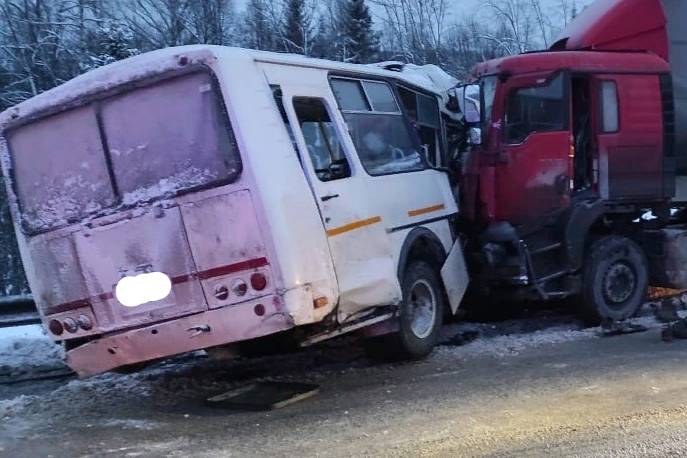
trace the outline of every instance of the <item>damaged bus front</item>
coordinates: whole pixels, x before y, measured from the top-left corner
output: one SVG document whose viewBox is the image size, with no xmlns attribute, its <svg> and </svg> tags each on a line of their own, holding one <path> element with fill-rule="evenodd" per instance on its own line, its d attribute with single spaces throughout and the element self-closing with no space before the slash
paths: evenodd
<svg viewBox="0 0 687 458">
<path fill-rule="evenodd" d="M 303 159 L 335 129 L 327 99 L 334 100 L 326 70 L 312 69 L 308 74 L 322 83 L 322 94 L 314 93 L 312 83 L 286 108 L 276 95 L 294 90 L 303 80 L 302 62 L 275 73 L 275 64 L 259 63 L 254 54 L 242 50 L 203 46 L 157 51 L 95 70 L 6 111 L 0 119 L 3 139 L 3 164 L 22 256 L 36 303 L 50 337 L 65 344 L 68 363 L 81 377 L 190 351 L 227 345 L 305 326 L 314 341 L 398 316 L 403 287 L 397 273 L 408 233 L 422 223 L 417 215 L 434 212 L 426 230 L 432 241 L 421 246 L 432 255 L 435 272 L 415 285 L 428 299 L 419 304 L 416 319 L 426 326 L 418 337 L 428 342 L 416 356 L 431 350 L 440 321 L 439 272 L 456 241 L 447 223 L 456 210 L 446 178 L 440 171 L 429 170 L 420 154 L 428 151 L 406 138 L 413 161 L 398 147 L 393 152 L 428 188 L 401 210 L 406 221 L 393 232 L 382 227 L 333 242 L 332 238 L 394 217 L 364 216 L 366 209 L 347 195 L 348 212 L 325 214 L 342 192 L 366 193 L 351 176 L 367 177 L 356 164 L 330 163 L 326 172 L 312 170 L 318 184 L 313 184 Z M 385 122 L 404 119 L 394 99 L 393 112 Z M 345 175 L 349 183 L 334 186 Z M 444 269 L 456 279 L 456 268 Z M 294 136 L 293 127 L 299 124 L 302 130 Z M 294 79 L 278 80 L 291 72 Z M 375 91 L 385 90 L 381 81 Z"/>
</svg>

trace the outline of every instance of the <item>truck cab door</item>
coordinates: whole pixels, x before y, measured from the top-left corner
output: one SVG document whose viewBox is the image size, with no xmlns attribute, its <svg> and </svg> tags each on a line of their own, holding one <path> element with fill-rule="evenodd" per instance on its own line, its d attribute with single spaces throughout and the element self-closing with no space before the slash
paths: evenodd
<svg viewBox="0 0 687 458">
<path fill-rule="evenodd" d="M 621 201 L 659 200 L 672 197 L 674 179 L 673 175 L 674 165 L 672 156 L 664 156 L 665 140 L 661 83 L 658 75 L 608 75 L 596 74 L 593 78 L 597 103 L 598 122 L 596 123 L 598 148 L 598 180 L 599 194 L 604 200 Z"/>
<path fill-rule="evenodd" d="M 501 124 L 501 149 L 496 170 L 496 197 L 498 218 L 518 225 L 536 222 L 541 216 L 567 206 L 570 198 L 571 168 L 571 135 L 569 123 L 569 79 L 566 73 L 560 72 L 553 75 L 540 74 L 511 77 L 504 85 L 505 105 Z"/>
</svg>

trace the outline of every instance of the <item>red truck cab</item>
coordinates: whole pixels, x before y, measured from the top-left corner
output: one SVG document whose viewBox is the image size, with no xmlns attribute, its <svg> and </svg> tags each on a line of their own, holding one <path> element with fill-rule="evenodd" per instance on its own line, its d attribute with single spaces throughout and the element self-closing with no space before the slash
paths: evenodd
<svg viewBox="0 0 687 458">
<path fill-rule="evenodd" d="M 546 213 L 569 206 L 572 198 L 581 192 L 592 193 L 609 201 L 642 201 L 649 203 L 672 197 L 674 177 L 663 172 L 673 166 L 665 151 L 667 130 L 672 109 L 662 96 L 671 75 L 667 61 L 655 55 L 643 53 L 605 53 L 594 51 L 557 52 L 553 51 L 508 57 L 480 64 L 475 73 L 483 86 L 494 88 L 482 91 L 485 105 L 493 107 L 490 113 L 485 112 L 482 127 L 483 144 L 474 156 L 466 174 L 480 184 L 478 195 L 470 196 L 478 205 L 469 205 L 472 219 L 484 222 L 509 221 L 517 225 L 534 222 Z"/>
<path fill-rule="evenodd" d="M 564 31 L 559 39 L 548 51 L 506 57 L 482 63 L 474 69 L 472 91 L 479 94 L 480 121 L 470 126 L 481 133 L 462 158 L 461 169 L 463 216 L 472 247 L 473 275 L 477 289 L 539 299 L 579 297 L 583 314 L 592 321 L 625 319 L 634 314 L 642 304 L 652 273 L 649 265 L 655 256 L 646 246 L 646 230 L 640 217 L 650 211 L 659 220 L 652 225 L 669 225 L 676 192 L 676 175 L 680 170 L 675 102 L 680 94 L 670 56 L 675 50 L 669 38 L 666 11 L 673 9 L 687 12 L 682 4 L 669 0 L 597 0 Z"/>
</svg>

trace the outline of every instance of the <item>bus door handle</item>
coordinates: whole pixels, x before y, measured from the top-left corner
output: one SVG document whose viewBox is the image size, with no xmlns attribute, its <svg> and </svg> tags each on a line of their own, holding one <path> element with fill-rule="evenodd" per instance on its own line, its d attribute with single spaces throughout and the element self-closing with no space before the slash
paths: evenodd
<svg viewBox="0 0 687 458">
<path fill-rule="evenodd" d="M 340 194 L 331 194 L 329 195 L 323 196 L 321 197 L 321 201 L 326 202 L 335 198 L 341 197 L 338 195 Z"/>
</svg>

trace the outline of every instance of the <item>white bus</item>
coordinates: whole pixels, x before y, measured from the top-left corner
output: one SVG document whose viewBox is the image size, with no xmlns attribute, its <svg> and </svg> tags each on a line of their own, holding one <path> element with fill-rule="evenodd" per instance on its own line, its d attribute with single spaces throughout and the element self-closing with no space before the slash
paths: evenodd
<svg viewBox="0 0 687 458">
<path fill-rule="evenodd" d="M 156 51 L 96 69 L 4 112 L 0 118 L 3 166 L 22 257 L 35 301 L 49 336 L 65 345 L 68 364 L 82 377 L 196 350 L 225 346 L 296 329 L 303 346 L 348 332 L 363 330 L 405 357 L 420 358 L 432 352 L 445 311 L 456 311 L 468 282 L 461 247 L 452 223 L 459 210 L 447 174 L 439 168 L 447 154 L 444 99 L 431 80 L 416 73 L 223 47 L 193 46 Z"/>
</svg>

